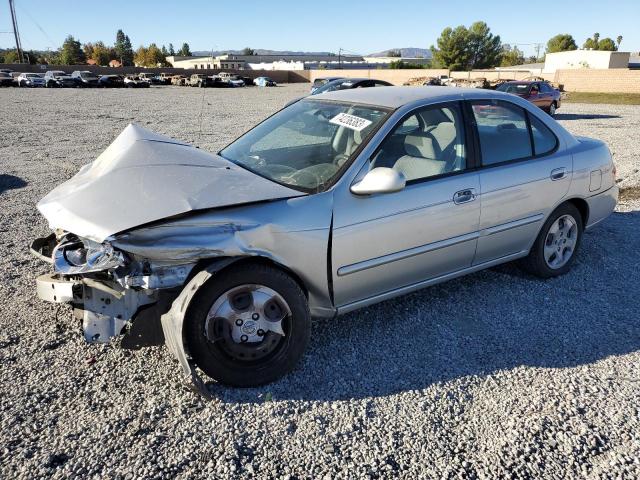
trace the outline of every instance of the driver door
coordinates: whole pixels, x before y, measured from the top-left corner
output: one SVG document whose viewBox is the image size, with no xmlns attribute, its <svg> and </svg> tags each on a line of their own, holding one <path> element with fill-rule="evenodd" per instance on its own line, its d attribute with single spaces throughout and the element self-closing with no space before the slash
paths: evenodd
<svg viewBox="0 0 640 480">
<path fill-rule="evenodd" d="M 421 282 L 464 269 L 471 266 L 476 247 L 480 214 L 480 186 L 478 173 L 470 169 L 466 131 L 459 102 L 418 108 L 405 116 L 377 148 L 365 168 L 388 167 L 401 171 L 407 179 L 406 188 L 397 192 L 362 196 L 353 194 L 348 188 L 335 193 L 332 247 L 332 273 L 335 305 L 342 307 L 402 289 L 419 286 Z"/>
</svg>

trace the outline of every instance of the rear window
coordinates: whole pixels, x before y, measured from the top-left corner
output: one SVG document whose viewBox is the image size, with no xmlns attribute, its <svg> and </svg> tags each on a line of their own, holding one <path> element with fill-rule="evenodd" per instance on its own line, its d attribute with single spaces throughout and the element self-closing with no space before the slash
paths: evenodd
<svg viewBox="0 0 640 480">
<path fill-rule="evenodd" d="M 552 152 L 557 147 L 557 138 L 545 124 L 533 115 L 529 115 L 534 145 L 535 156 L 540 156 Z"/>
<path fill-rule="evenodd" d="M 483 165 L 491 165 L 513 160 L 531 157 L 533 153 L 526 117 L 524 109 L 508 102 L 491 100 L 474 102 L 472 107 L 478 130 Z"/>
</svg>

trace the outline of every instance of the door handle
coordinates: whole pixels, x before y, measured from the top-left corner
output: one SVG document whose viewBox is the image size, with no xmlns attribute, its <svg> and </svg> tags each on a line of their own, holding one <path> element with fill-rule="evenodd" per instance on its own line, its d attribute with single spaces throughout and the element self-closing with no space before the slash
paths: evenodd
<svg viewBox="0 0 640 480">
<path fill-rule="evenodd" d="M 475 189 L 469 188 L 456 192 L 453 197 L 454 204 L 460 204 L 467 203 L 472 201 L 476 199 Z"/>
<path fill-rule="evenodd" d="M 565 167 L 560 167 L 562 168 L 557 168 L 551 171 L 550 177 L 552 181 L 553 181 L 559 180 L 565 177 L 567 173 Z"/>
</svg>

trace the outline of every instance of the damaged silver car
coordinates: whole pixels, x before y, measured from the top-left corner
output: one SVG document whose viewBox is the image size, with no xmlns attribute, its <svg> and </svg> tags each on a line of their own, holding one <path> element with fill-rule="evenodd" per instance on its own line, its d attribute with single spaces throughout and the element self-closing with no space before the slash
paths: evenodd
<svg viewBox="0 0 640 480">
<path fill-rule="evenodd" d="M 524 100 L 498 92 L 442 88 L 386 87 L 334 92 L 299 101 L 278 112 L 214 155 L 131 124 L 95 161 L 43 198 L 37 206 L 56 232 L 33 243 L 32 252 L 53 265 L 53 273 L 37 278 L 37 293 L 43 300 L 73 304 L 88 342 L 106 342 L 135 325 L 145 328 L 161 321 L 165 341 L 189 375 L 198 367 L 216 381 L 235 386 L 253 386 L 273 381 L 292 369 L 309 344 L 311 317 L 327 318 L 517 258 L 530 273 L 546 278 L 566 273 L 575 259 L 583 232 L 606 218 L 615 207 L 618 193 L 610 150 L 600 141 L 575 137 Z"/>
</svg>

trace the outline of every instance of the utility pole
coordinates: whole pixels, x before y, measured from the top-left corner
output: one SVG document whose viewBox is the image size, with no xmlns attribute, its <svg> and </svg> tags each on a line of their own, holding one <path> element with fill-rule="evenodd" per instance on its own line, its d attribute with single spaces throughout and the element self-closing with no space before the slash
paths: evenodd
<svg viewBox="0 0 640 480">
<path fill-rule="evenodd" d="M 16 18 L 14 0 L 9 0 L 10 13 L 11 13 L 13 29 L 15 38 L 17 54 L 18 54 L 18 63 L 24 63 L 24 59 L 19 34 L 17 22 Z"/>
<path fill-rule="evenodd" d="M 339 69 L 343 68 L 341 66 L 341 54 L 342 48 L 339 48 L 338 63 L 339 63 L 338 67 Z"/>
</svg>

